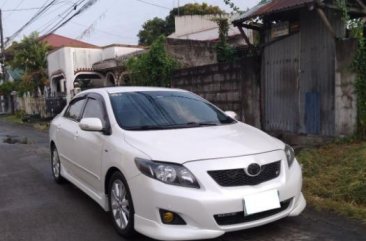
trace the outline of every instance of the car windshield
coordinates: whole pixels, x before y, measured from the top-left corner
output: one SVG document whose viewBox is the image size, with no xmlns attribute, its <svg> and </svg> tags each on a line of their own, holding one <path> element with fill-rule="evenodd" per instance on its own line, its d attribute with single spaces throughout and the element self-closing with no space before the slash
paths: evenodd
<svg viewBox="0 0 366 241">
<path fill-rule="evenodd" d="M 185 128 L 205 126 L 212 126 L 235 123 L 236 121 L 229 117 L 209 103 L 198 96 L 189 92 L 169 91 L 140 91 L 136 92 L 127 92 L 110 94 L 111 101 L 113 110 L 118 123 L 123 129 L 130 130 L 147 130 L 168 129 Z"/>
</svg>

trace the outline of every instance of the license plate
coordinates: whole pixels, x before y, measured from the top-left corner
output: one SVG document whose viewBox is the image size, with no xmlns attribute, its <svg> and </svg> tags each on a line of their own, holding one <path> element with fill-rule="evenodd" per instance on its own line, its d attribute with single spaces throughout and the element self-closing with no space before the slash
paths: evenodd
<svg viewBox="0 0 366 241">
<path fill-rule="evenodd" d="M 267 191 L 250 195 L 245 196 L 244 199 L 244 212 L 245 216 L 270 210 L 279 208 L 281 207 L 277 190 L 269 190 L 271 191 Z"/>
</svg>

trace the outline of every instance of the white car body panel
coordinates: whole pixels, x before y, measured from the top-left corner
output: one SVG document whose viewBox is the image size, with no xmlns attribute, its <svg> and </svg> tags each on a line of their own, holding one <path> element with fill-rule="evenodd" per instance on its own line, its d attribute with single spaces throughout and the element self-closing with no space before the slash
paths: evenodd
<svg viewBox="0 0 366 241">
<path fill-rule="evenodd" d="M 256 227 L 289 216 L 297 216 L 304 210 L 306 203 L 301 191 L 302 183 L 302 170 L 296 159 L 289 168 L 284 150 L 285 144 L 259 130 L 240 122 L 233 124 L 192 128 L 162 130 L 140 131 L 125 131 L 117 124 L 109 98 L 109 94 L 133 91 L 182 91 L 169 89 L 152 88 L 124 87 L 90 90 L 79 94 L 98 93 L 104 98 L 112 132 L 111 136 L 98 132 L 89 132 L 81 130 L 77 123 L 66 119 L 63 115 L 65 110 L 52 121 L 50 128 L 50 141 L 58 148 L 61 164 L 61 175 L 74 184 L 97 202 L 105 211 L 109 211 L 108 200 L 106 193 L 106 179 L 109 170 L 119 170 L 125 177 L 130 189 L 135 210 L 135 229 L 139 232 L 155 239 L 168 240 L 186 240 L 215 238 L 227 232 Z M 248 222 L 231 225 L 219 225 L 215 220 L 214 215 L 240 212 L 244 210 L 243 202 L 245 195 L 277 189 L 280 201 L 291 200 L 289 206 L 284 210 L 271 216 Z M 281 170 L 279 176 L 271 180 L 252 186 L 245 186 L 225 187 L 221 186 L 209 175 L 208 171 L 245 168 L 252 163 L 263 165 L 277 161 L 281 161 Z M 140 172 L 135 163 L 135 158 L 139 158 L 181 164 L 193 173 L 200 185 L 200 189 L 169 185 L 152 178 L 148 177 Z M 170 210 L 180 215 L 187 225 L 167 225 L 162 223 L 159 213 L 159 209 Z M 60 129 L 68 129 L 61 133 Z"/>
</svg>

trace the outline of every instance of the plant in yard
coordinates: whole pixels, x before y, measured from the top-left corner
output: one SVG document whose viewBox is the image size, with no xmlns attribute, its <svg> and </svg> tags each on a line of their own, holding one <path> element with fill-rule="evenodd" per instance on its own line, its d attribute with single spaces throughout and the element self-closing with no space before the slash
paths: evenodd
<svg viewBox="0 0 366 241">
<path fill-rule="evenodd" d="M 130 59 L 127 64 L 127 68 L 130 74 L 130 83 L 128 84 L 147 86 L 170 86 L 171 76 L 174 70 L 178 67 L 178 63 L 171 57 L 167 53 L 165 49 L 165 36 L 161 36 L 156 40 L 154 41 L 150 48 L 148 52 L 136 57 Z"/>
<path fill-rule="evenodd" d="M 229 27 L 228 19 L 224 17 L 220 17 L 218 18 L 212 19 L 218 24 L 219 30 L 219 42 L 215 45 L 217 56 L 217 61 L 220 62 L 229 62 L 234 61 L 235 50 L 227 43 Z"/>
<path fill-rule="evenodd" d="M 19 83 L 18 87 L 18 91 L 21 92 L 33 91 L 36 95 L 38 92 L 38 88 L 42 89 L 46 85 L 48 80 L 47 71 L 47 62 L 46 55 L 49 49 L 47 45 L 39 40 L 38 33 L 34 32 L 28 36 L 24 37 L 19 43 L 15 42 L 10 48 L 11 54 L 11 59 L 8 60 L 8 64 L 9 64 L 11 68 L 21 70 L 23 74 Z"/>
</svg>

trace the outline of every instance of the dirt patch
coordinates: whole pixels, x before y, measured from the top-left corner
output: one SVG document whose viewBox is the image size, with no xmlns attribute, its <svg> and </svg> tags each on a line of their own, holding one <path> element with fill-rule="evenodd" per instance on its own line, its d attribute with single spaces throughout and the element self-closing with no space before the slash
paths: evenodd
<svg viewBox="0 0 366 241">
<path fill-rule="evenodd" d="M 12 144 L 31 144 L 30 140 L 26 137 L 22 137 L 6 135 L 7 136 L 3 139 L 3 143 Z"/>
</svg>

